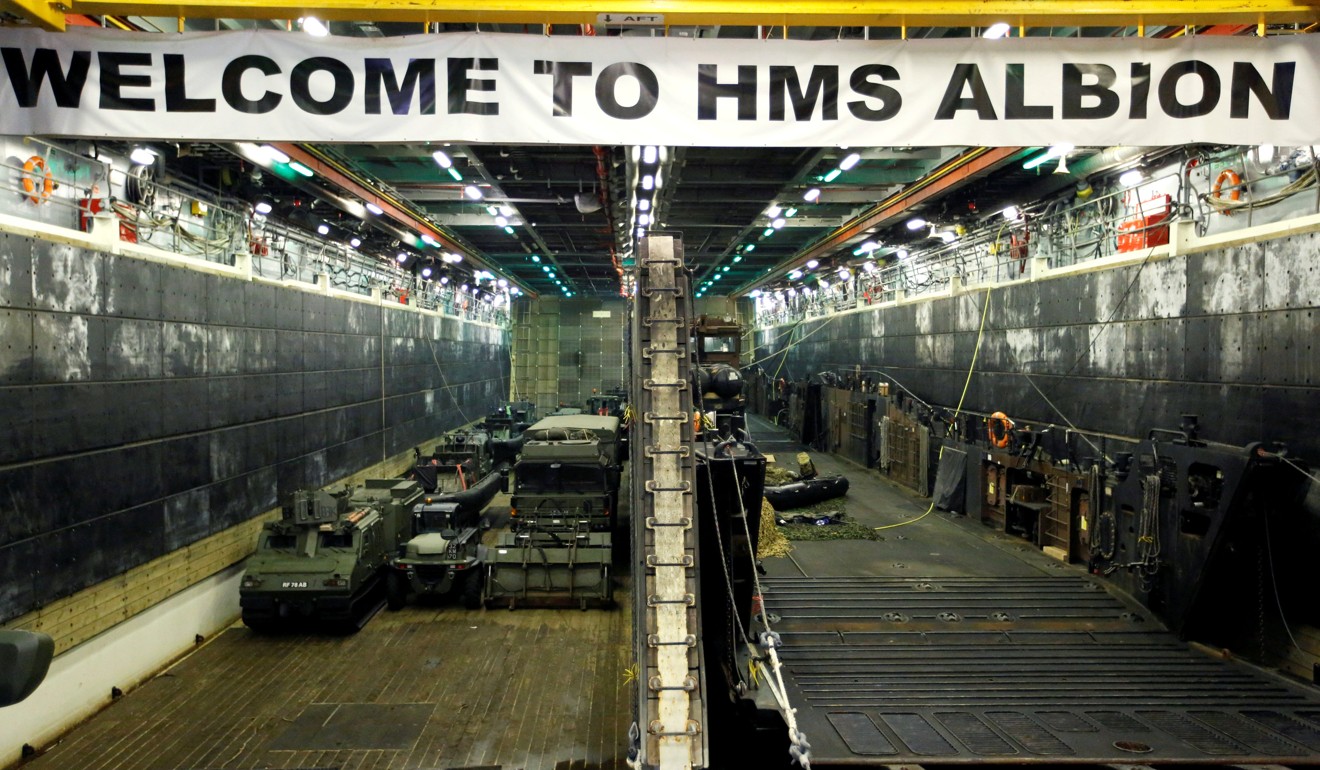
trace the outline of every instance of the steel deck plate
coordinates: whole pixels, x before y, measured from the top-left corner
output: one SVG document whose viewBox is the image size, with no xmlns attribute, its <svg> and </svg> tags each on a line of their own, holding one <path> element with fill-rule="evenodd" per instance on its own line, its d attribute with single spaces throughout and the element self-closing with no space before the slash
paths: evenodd
<svg viewBox="0 0 1320 770">
<path fill-rule="evenodd" d="M 1198 652 L 1085 576 L 1010 578 L 771 578 L 763 581 L 766 606 L 781 637 L 791 699 L 812 749 L 813 766 L 915 763 L 1223 763 L 1315 764 L 1320 761 L 1320 690 L 1287 681 L 1244 664 Z"/>
</svg>

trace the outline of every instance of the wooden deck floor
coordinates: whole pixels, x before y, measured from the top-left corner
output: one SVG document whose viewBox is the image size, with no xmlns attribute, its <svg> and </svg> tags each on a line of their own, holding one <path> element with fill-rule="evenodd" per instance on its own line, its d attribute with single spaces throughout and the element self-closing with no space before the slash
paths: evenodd
<svg viewBox="0 0 1320 770">
<path fill-rule="evenodd" d="M 341 637 L 310 635 L 260 636 L 236 625 L 191 656 L 124 697 L 23 768 L 27 770 L 208 770 L 258 768 L 369 770 L 488 768 L 569 770 L 623 767 L 631 689 L 625 682 L 630 633 L 627 600 L 610 610 L 465 610 L 455 606 L 409 607 L 396 613 L 382 611 L 359 634 Z"/>
</svg>

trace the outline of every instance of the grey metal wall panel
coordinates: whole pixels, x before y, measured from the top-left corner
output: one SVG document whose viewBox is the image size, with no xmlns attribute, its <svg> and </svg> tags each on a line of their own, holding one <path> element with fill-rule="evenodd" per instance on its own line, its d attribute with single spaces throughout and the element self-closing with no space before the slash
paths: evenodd
<svg viewBox="0 0 1320 770">
<path fill-rule="evenodd" d="M 198 377 L 208 373 L 208 328 L 202 325 L 192 324 L 179 324 L 166 322 L 161 327 L 161 367 L 162 377 Z"/>
<path fill-rule="evenodd" d="M 66 245 L 43 241 L 32 241 L 33 294 L 32 306 L 37 309 L 60 312 L 97 314 L 101 312 L 103 287 L 102 283 L 104 260 L 103 255 Z"/>
<path fill-rule="evenodd" d="M 34 314 L 30 311 L 0 307 L 0 385 L 28 384 L 33 381 L 33 334 Z"/>
<path fill-rule="evenodd" d="M 184 269 L 168 268 L 161 272 L 161 320 L 195 323 L 207 323 L 207 274 Z"/>
<path fill-rule="evenodd" d="M 9 234 L 0 234 L 0 307 L 24 309 L 31 308 L 33 283 L 32 272 L 32 257 L 33 243 L 31 239 Z"/>
<path fill-rule="evenodd" d="M 105 367 L 105 338 L 104 319 L 76 314 L 39 312 L 34 314 L 32 327 L 33 381 L 39 383 L 81 381 L 92 380 L 94 373 L 101 376 Z"/>
<path fill-rule="evenodd" d="M 108 315 L 144 319 L 158 319 L 161 315 L 162 294 L 160 281 L 162 267 L 158 264 L 132 258 L 107 255 L 103 260 L 105 275 L 103 280 L 104 302 L 103 312 Z"/>
<path fill-rule="evenodd" d="M 277 298 L 281 290 L 275 287 L 259 283 L 245 283 L 244 288 L 244 312 L 245 324 L 250 328 L 264 328 L 269 329 L 276 327 L 276 306 Z"/>
<path fill-rule="evenodd" d="M 105 328 L 105 379 L 127 380 L 160 379 L 162 370 L 162 326 L 159 322 L 130 319 L 107 318 L 101 320 Z"/>
<path fill-rule="evenodd" d="M 213 324 L 240 327 L 246 325 L 246 282 L 222 276 L 208 275 L 206 279 L 206 312 L 209 323 Z"/>
<path fill-rule="evenodd" d="M 263 329 L 249 328 L 244 331 L 244 345 L 242 349 L 242 371 L 249 373 L 265 373 L 279 370 L 279 332 L 272 329 Z M 213 372 L 218 374 L 223 372 Z"/>
</svg>

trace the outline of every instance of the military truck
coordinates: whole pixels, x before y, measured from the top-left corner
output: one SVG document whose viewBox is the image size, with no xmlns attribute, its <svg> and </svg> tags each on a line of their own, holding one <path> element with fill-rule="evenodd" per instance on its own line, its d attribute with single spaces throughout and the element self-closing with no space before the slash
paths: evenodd
<svg viewBox="0 0 1320 770">
<path fill-rule="evenodd" d="M 611 569 L 614 533 L 618 527 L 618 490 L 620 481 L 619 418 L 591 415 L 546 417 L 527 430 L 521 459 L 515 467 L 515 484 L 511 505 L 511 531 L 502 534 L 488 556 L 484 602 L 508 600 L 510 608 L 522 603 L 563 600 L 585 606 L 590 602 L 609 603 L 612 599 Z"/>
<path fill-rule="evenodd" d="M 387 582 L 388 607 L 392 610 L 403 608 L 412 595 L 443 596 L 457 594 L 466 608 L 474 609 L 480 606 L 483 581 L 482 566 L 485 560 L 486 548 L 481 541 L 482 531 L 480 511 L 466 508 L 455 502 L 425 502 L 415 505 L 411 518 L 411 537 L 390 560 Z"/>
<path fill-rule="evenodd" d="M 356 487 L 337 490 L 300 490 L 283 510 L 282 519 L 264 525 L 255 553 L 248 559 L 240 586 L 240 604 L 244 623 L 255 630 L 270 630 L 299 620 L 318 622 L 342 630 L 355 630 L 365 624 L 381 605 L 384 571 L 388 561 L 408 532 L 408 515 L 423 493 L 417 482 L 394 479 L 371 479 Z"/>
</svg>

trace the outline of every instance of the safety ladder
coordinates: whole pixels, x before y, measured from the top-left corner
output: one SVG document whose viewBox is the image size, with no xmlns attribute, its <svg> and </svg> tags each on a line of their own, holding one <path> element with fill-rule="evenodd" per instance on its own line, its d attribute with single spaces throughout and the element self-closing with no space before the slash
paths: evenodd
<svg viewBox="0 0 1320 770">
<path fill-rule="evenodd" d="M 693 437 L 689 331 L 691 294 L 680 240 L 668 235 L 649 235 L 639 245 L 632 336 L 633 401 L 635 409 L 632 491 L 635 618 L 634 648 L 638 688 L 630 765 L 675 770 L 707 766 L 706 715 L 696 565 L 698 541 L 694 503 L 695 459 L 691 449 Z"/>
</svg>

